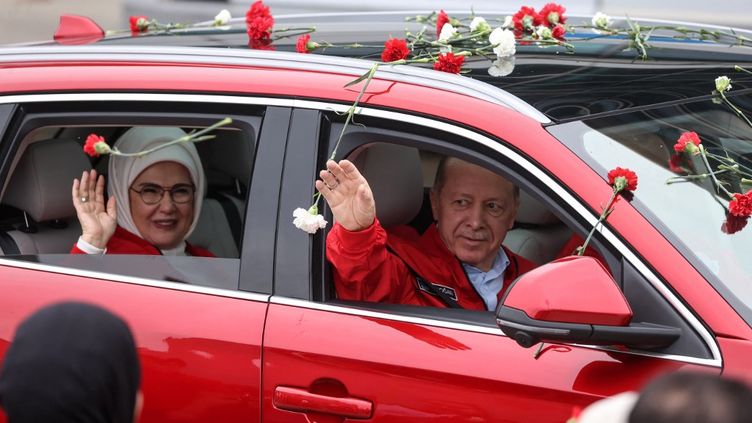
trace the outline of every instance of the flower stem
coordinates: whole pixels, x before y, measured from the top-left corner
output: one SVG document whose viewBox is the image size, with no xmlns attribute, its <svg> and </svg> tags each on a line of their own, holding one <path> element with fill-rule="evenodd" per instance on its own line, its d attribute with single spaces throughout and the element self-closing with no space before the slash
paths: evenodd
<svg viewBox="0 0 752 423">
<path fill-rule="evenodd" d="M 379 62 L 373 64 L 367 73 L 362 76 L 364 83 L 356 99 L 352 105 L 347 111 L 347 117 L 341 130 L 334 148 L 328 160 L 334 160 L 336 156 L 340 143 L 348 126 L 357 110 L 357 106 L 362 98 L 376 71 L 381 63 Z M 320 192 L 316 192 L 313 197 L 314 199 L 313 207 L 318 208 L 318 204 L 322 196 Z"/>
<path fill-rule="evenodd" d="M 704 146 L 700 143 L 699 149 L 701 157 L 707 169 L 710 173 L 710 177 L 712 178 L 713 182 L 716 186 L 730 197 L 731 193 L 719 182 L 715 175 L 716 172 L 713 171 L 707 159 L 707 158 Z M 726 169 L 719 171 L 720 173 Z"/>
<path fill-rule="evenodd" d="M 751 75 L 752 75 L 752 71 L 750 71 L 738 65 L 735 65 L 734 69 L 737 71 L 739 71 L 747 73 Z"/>
<path fill-rule="evenodd" d="M 347 110 L 347 117 L 338 137 L 336 144 L 328 160 L 334 160 L 338 149 L 345 132 L 355 113 L 358 105 L 378 68 L 381 63 L 377 62 L 372 65 L 365 77 L 363 86 L 351 107 Z"/>
<path fill-rule="evenodd" d="M 602 211 L 597 222 L 590 231 L 587 237 L 582 245 L 576 248 L 574 254 L 578 256 L 584 255 L 584 253 L 594 233 L 598 227 L 606 218 L 609 214 L 612 208 L 614 202 L 619 192 L 615 187 L 612 194 L 607 206 Z"/>
<path fill-rule="evenodd" d="M 728 99 L 725 95 L 724 92 L 719 92 L 724 102 L 741 118 L 751 127 L 752 127 L 752 123 L 746 115 L 732 103 Z"/>
<path fill-rule="evenodd" d="M 111 154 L 114 155 L 126 157 L 141 157 L 164 148 L 183 142 L 198 142 L 215 138 L 215 135 L 203 135 L 218 128 L 232 123 L 232 119 L 228 117 L 221 120 L 206 128 L 186 135 L 149 149 L 134 153 L 123 153 L 116 149 L 113 149 Z"/>
<path fill-rule="evenodd" d="M 707 177 L 710 177 L 716 174 L 720 174 L 725 173 L 729 170 L 726 169 L 718 170 L 718 171 L 700 174 L 693 175 L 677 176 L 669 178 L 666 182 L 666 184 L 670 184 L 680 182 L 685 182 L 690 180 L 694 180 L 703 179 Z"/>
</svg>

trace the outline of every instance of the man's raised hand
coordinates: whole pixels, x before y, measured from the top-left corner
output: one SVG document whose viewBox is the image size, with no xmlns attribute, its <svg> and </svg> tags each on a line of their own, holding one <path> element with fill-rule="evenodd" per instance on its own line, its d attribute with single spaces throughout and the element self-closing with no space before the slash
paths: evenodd
<svg viewBox="0 0 752 423">
<path fill-rule="evenodd" d="M 315 182 L 316 189 L 320 192 L 328 204 L 337 222 L 349 231 L 358 231 L 366 228 L 373 224 L 375 217 L 375 204 L 372 192 L 368 183 L 351 161 L 343 160 L 338 163 L 330 159 L 326 164 L 327 170 L 322 170 L 319 175 L 321 179 Z"/>
</svg>

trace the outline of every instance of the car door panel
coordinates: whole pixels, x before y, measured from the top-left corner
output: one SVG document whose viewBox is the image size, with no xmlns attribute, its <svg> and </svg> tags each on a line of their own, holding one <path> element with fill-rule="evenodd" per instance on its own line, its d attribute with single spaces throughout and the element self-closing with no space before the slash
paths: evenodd
<svg viewBox="0 0 752 423">
<path fill-rule="evenodd" d="M 258 402 L 260 381 L 261 340 L 267 304 L 261 295 L 235 295 L 229 291 L 224 295 L 218 290 L 210 295 L 185 289 L 180 284 L 160 283 L 146 284 L 119 282 L 89 277 L 16 267 L 6 262 L 2 269 L 4 278 L 0 282 L 4 305 L 0 313 L 0 355 L 6 352 L 18 324 L 23 318 L 39 308 L 51 303 L 68 300 L 84 301 L 100 305 L 123 317 L 133 331 L 142 365 L 142 384 L 145 400 L 142 422 L 180 421 L 185 422 L 255 420 L 259 414 Z"/>
<path fill-rule="evenodd" d="M 330 396 L 357 399 L 371 403 L 373 421 L 501 421 L 516 422 L 539 421 L 565 421 L 571 414 L 573 405 L 585 405 L 600 397 L 639 388 L 656 374 L 680 369 L 701 368 L 707 371 L 718 370 L 677 361 L 568 345 L 546 345 L 537 356 L 535 348 L 525 349 L 493 329 L 479 330 L 447 328 L 413 321 L 398 321 L 368 313 L 352 314 L 306 307 L 300 302 L 271 300 L 264 343 L 264 422 L 306 422 L 306 413 L 275 407 L 275 396 L 281 388 L 293 388 L 314 393 L 327 381 L 341 388 Z M 330 420 L 337 414 L 330 414 L 324 414 Z"/>
</svg>

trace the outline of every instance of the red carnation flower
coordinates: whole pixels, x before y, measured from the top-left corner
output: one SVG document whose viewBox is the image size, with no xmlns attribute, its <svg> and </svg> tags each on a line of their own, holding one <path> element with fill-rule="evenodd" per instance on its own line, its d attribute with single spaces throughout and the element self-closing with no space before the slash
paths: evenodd
<svg viewBox="0 0 752 423">
<path fill-rule="evenodd" d="M 129 18 L 130 28 L 131 32 L 136 33 L 140 32 L 144 32 L 148 30 L 149 22 L 149 18 L 146 16 L 130 16 Z"/>
<path fill-rule="evenodd" d="M 248 44 L 249 48 L 259 50 L 263 50 L 274 51 L 276 46 L 273 46 L 271 40 L 267 38 L 262 39 L 251 39 Z"/>
<path fill-rule="evenodd" d="M 92 157 L 97 157 L 101 154 L 110 152 L 110 147 L 106 143 L 103 137 L 93 133 L 86 138 L 83 149 L 85 153 Z"/>
<path fill-rule="evenodd" d="M 556 24 L 552 29 L 552 37 L 558 40 L 564 40 L 564 36 L 566 35 L 566 30 L 564 26 L 560 24 Z"/>
<path fill-rule="evenodd" d="M 745 227 L 748 221 L 748 217 L 739 217 L 731 215 L 728 215 L 726 220 L 721 227 L 721 231 L 725 233 L 730 235 L 740 231 Z"/>
<path fill-rule="evenodd" d="M 674 150 L 679 153 L 686 152 L 692 154 L 698 154 L 701 141 L 698 135 L 694 132 L 684 132 L 679 138 L 674 146 Z"/>
<path fill-rule="evenodd" d="M 274 23 L 274 19 L 271 14 L 269 7 L 263 5 L 263 0 L 256 0 L 250 7 L 246 14 L 247 32 L 250 40 L 270 39 L 271 31 Z"/>
<path fill-rule="evenodd" d="M 309 53 L 308 44 L 310 40 L 310 34 L 305 34 L 300 36 L 297 40 L 296 47 L 296 51 L 300 53 Z"/>
<path fill-rule="evenodd" d="M 551 28 L 559 24 L 564 24 L 566 20 L 564 14 L 566 10 L 563 6 L 555 3 L 547 3 L 541 10 L 539 14 L 539 24 L 545 25 Z"/>
<path fill-rule="evenodd" d="M 436 28 L 437 38 L 441 33 L 441 31 L 444 25 L 445 24 L 450 22 L 450 19 L 443 9 L 441 9 L 437 17 L 437 21 Z"/>
<path fill-rule="evenodd" d="M 739 217 L 747 217 L 752 216 L 752 191 L 750 191 L 745 194 L 734 193 L 732 198 L 729 203 L 729 211 L 731 215 Z"/>
<path fill-rule="evenodd" d="M 434 69 L 445 72 L 458 74 L 460 71 L 465 58 L 464 56 L 456 56 L 452 53 L 440 54 L 438 60 L 434 64 Z"/>
<path fill-rule="evenodd" d="M 407 42 L 403 39 L 391 38 L 385 42 L 384 50 L 382 51 L 381 58 L 383 62 L 391 62 L 399 60 L 405 59 L 409 56 L 410 52 L 409 48 L 407 46 Z"/>
<path fill-rule="evenodd" d="M 681 156 L 677 154 L 673 154 L 670 158 L 668 165 L 669 165 L 669 169 L 670 171 L 675 173 L 682 174 L 686 172 L 682 165 L 682 158 Z"/>
<path fill-rule="evenodd" d="M 512 20 L 514 25 L 515 30 L 522 32 L 527 31 L 532 32 L 535 26 L 541 25 L 541 18 L 539 14 L 535 12 L 534 8 L 523 6 L 517 13 L 512 16 Z"/>
<path fill-rule="evenodd" d="M 615 188 L 617 192 L 625 189 L 629 191 L 635 191 L 638 183 L 638 178 L 635 172 L 625 168 L 616 167 L 616 168 L 608 172 L 608 183 Z"/>
</svg>

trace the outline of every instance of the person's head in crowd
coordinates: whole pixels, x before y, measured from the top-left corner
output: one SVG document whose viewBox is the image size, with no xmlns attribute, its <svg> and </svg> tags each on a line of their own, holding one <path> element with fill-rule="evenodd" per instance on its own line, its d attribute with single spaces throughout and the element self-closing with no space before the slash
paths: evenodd
<svg viewBox="0 0 752 423">
<path fill-rule="evenodd" d="M 198 152 L 192 142 L 181 142 L 141 157 L 110 156 L 108 172 L 108 194 L 116 199 L 118 225 L 163 250 L 173 249 L 181 245 L 196 226 L 200 213 L 205 184 L 205 178 Z M 125 132 L 113 146 L 122 152 L 140 152 L 186 135 L 181 129 L 173 127 L 134 127 Z M 165 190 L 172 188 L 172 193 Z"/>
<path fill-rule="evenodd" d="M 34 423 L 41 422 L 131 423 L 137 421 L 143 401 L 140 391 L 140 366 L 133 337 L 126 323 L 118 317 L 100 307 L 84 303 L 66 302 L 45 307 L 34 313 L 20 324 L 0 370 L 0 405 L 4 410 L 10 423 Z"/>
<path fill-rule="evenodd" d="M 629 416 L 629 423 L 735 423 L 752 422 L 752 413 L 749 408 L 752 404 L 752 389 L 740 381 L 709 374 L 692 372 L 676 372 L 658 378 L 648 384 L 642 391 Z"/>
<path fill-rule="evenodd" d="M 513 226 L 519 204 L 519 188 L 503 177 L 480 166 L 452 157 L 442 159 L 438 169 L 435 182 L 430 194 L 431 205 L 433 216 L 437 223 L 439 233 L 447 248 L 463 262 L 485 271 L 489 270 L 493 264 L 507 232 Z"/>
<path fill-rule="evenodd" d="M 592 403 L 581 411 L 576 419 L 571 420 L 577 423 L 627 423 L 630 412 L 638 397 L 638 393 L 629 391 L 601 399 Z"/>
</svg>

